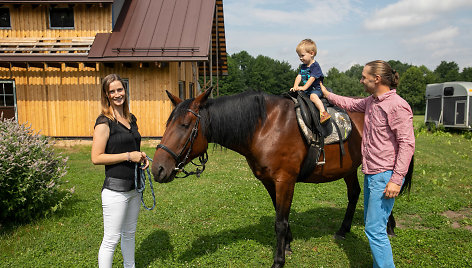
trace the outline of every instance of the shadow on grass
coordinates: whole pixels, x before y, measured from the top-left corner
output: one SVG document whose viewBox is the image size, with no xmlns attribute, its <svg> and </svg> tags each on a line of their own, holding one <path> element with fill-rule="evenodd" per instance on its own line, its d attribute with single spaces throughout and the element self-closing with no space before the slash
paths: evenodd
<svg viewBox="0 0 472 268">
<path fill-rule="evenodd" d="M 51 209 L 58 202 L 51 202 L 48 207 L 40 209 L 44 215 L 40 214 L 30 219 L 24 219 L 20 220 L 16 219 L 7 219 L 0 223 L 0 235 L 9 235 L 17 230 L 18 228 L 29 225 L 40 225 L 42 222 L 52 218 L 55 219 L 59 219 L 73 217 L 76 213 L 75 206 L 84 201 L 79 198 L 73 195 L 63 202 L 57 210 L 53 212 Z M 66 194 L 64 191 L 53 197 L 59 200 L 63 198 Z"/>
<path fill-rule="evenodd" d="M 340 226 L 346 209 L 325 207 L 302 212 L 291 211 L 289 220 L 294 240 L 307 240 L 326 236 L 333 237 L 337 244 L 345 253 L 349 260 L 351 267 L 359 267 L 359 263 L 364 263 L 371 258 L 368 244 L 366 240 L 351 233 L 347 234 L 346 240 L 336 240 L 333 236 Z M 215 234 L 201 236 L 194 241 L 189 249 L 180 255 L 179 260 L 185 262 L 190 262 L 195 259 L 205 255 L 214 253 L 220 248 L 234 243 L 238 241 L 252 240 L 269 247 L 273 247 L 275 253 L 276 239 L 274 228 L 275 214 L 274 217 L 264 216 L 260 218 L 258 223 L 246 226 L 241 228 L 222 231 Z M 362 225 L 362 211 L 357 210 L 353 220 L 353 225 Z"/>
<path fill-rule="evenodd" d="M 166 231 L 158 230 L 154 230 L 151 234 L 147 236 L 145 240 L 141 242 L 139 246 L 136 251 L 136 259 L 137 267 L 147 267 L 157 259 L 167 259 L 173 252 L 173 247 L 171 244 L 169 235 Z"/>
</svg>

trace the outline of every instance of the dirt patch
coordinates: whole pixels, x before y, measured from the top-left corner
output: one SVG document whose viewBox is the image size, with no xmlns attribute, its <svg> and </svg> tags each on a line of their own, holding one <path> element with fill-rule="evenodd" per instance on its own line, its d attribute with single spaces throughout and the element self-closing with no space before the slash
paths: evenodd
<svg viewBox="0 0 472 268">
<path fill-rule="evenodd" d="M 88 139 L 53 139 L 54 146 L 60 147 L 67 148 L 73 147 L 79 145 L 84 145 L 91 146 L 92 144 L 92 139 L 90 138 Z M 141 146 L 150 147 L 155 147 L 160 141 L 160 139 L 155 139 L 143 138 L 141 142 Z"/>
<path fill-rule="evenodd" d="M 440 215 L 447 217 L 447 218 L 455 220 L 456 219 L 462 219 L 466 217 L 462 214 L 461 213 L 449 210 L 444 212 Z"/>
<path fill-rule="evenodd" d="M 61 147 L 69 148 L 72 147 L 79 145 L 88 145 L 90 146 L 92 144 L 92 140 L 90 139 L 55 139 L 54 141 L 53 139 L 54 146 Z"/>
<path fill-rule="evenodd" d="M 452 221 L 451 226 L 452 228 L 457 229 L 461 228 L 461 227 L 467 230 L 472 231 L 472 226 L 467 225 L 463 226 L 461 226 L 460 221 L 464 219 L 470 218 L 472 215 L 472 208 L 467 208 L 457 211 L 453 211 L 449 210 L 442 213 L 441 215 L 445 217 L 446 217 Z"/>
</svg>

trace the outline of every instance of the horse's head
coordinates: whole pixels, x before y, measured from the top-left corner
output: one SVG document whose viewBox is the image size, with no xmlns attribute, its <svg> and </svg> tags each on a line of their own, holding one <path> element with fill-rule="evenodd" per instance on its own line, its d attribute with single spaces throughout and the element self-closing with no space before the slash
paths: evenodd
<svg viewBox="0 0 472 268">
<path fill-rule="evenodd" d="M 162 138 L 161 142 L 157 147 L 153 158 L 152 171 L 154 178 L 157 182 L 163 183 L 172 181 L 178 172 L 182 170 L 185 165 L 193 159 L 205 153 L 208 146 L 208 142 L 204 134 L 201 129 L 202 122 L 201 118 L 200 111 L 210 95 L 212 89 L 210 88 L 194 99 L 190 99 L 184 101 L 167 91 L 166 92 L 175 108 L 168 119 L 166 129 Z"/>
</svg>

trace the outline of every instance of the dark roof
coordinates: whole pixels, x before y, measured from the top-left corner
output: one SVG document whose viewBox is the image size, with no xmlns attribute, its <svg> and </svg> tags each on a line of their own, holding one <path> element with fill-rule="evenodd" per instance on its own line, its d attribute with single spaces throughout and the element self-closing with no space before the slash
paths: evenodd
<svg viewBox="0 0 472 268">
<path fill-rule="evenodd" d="M 46 0 L 41 0 L 31 1 L 33 0 L 27 1 L 22 1 L 18 0 L 18 1 L 13 0 L 7 1 L 0 0 L 0 4 L 54 4 L 65 3 L 69 4 L 82 3 L 80 4 L 87 3 L 112 3 L 115 1 L 113 0 L 64 0 L 60 1 Z"/>
<path fill-rule="evenodd" d="M 215 0 L 136 0 L 132 1 L 126 1 L 116 25 L 112 33 L 98 33 L 89 53 L 89 58 L 99 61 L 191 61 L 208 60 L 210 43 L 215 10 Z"/>
</svg>

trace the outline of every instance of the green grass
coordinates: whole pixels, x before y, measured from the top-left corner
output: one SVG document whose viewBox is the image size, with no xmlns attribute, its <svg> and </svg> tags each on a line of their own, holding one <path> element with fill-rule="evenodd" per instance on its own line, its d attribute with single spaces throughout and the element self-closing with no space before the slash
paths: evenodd
<svg viewBox="0 0 472 268">
<path fill-rule="evenodd" d="M 210 146 L 208 167 L 200 179 L 194 176 L 167 184 L 154 184 L 157 197 L 157 209 L 151 211 L 141 210 L 136 239 L 136 257 L 137 267 L 268 267 L 272 264 L 275 242 L 274 213 L 270 199 L 261 183 L 255 179 L 243 158 L 232 151 L 216 149 Z M 396 199 L 395 214 L 398 223 L 397 236 L 391 239 L 396 267 L 472 267 L 472 141 L 454 133 L 417 131 L 416 143 L 415 168 L 411 195 Z M 0 267 L 93 267 L 97 265 L 97 255 L 103 232 L 102 225 L 100 192 L 104 174 L 104 166 L 92 166 L 89 155 L 90 146 L 76 146 L 60 150 L 70 157 L 66 188 L 76 187 L 72 199 L 55 215 L 22 226 L 4 227 L 0 231 Z M 341 180 L 325 184 L 297 184 L 290 217 L 291 226 L 294 237 L 292 244 L 293 254 L 287 257 L 286 267 L 371 267 L 371 257 L 368 242 L 363 231 L 363 199 L 361 195 L 353 223 L 352 230 L 343 241 L 333 240 L 333 235 L 340 225 L 347 203 L 345 183 Z M 118 246 L 115 254 L 114 267 L 121 267 L 122 257 Z M 143 149 L 151 156 L 154 152 L 154 145 Z M 149 188 L 146 189 L 146 204 L 151 205 Z M 421 126 L 422 117 L 415 116 L 415 126 Z"/>
</svg>

